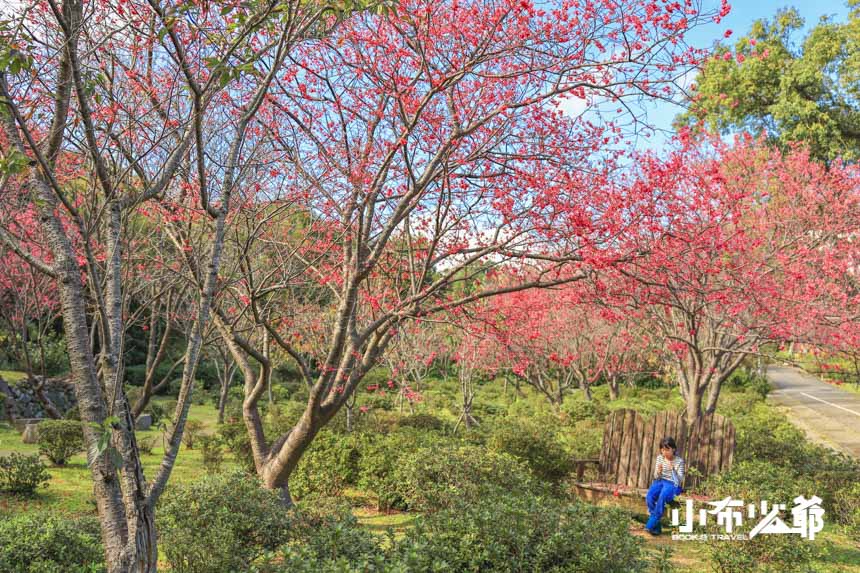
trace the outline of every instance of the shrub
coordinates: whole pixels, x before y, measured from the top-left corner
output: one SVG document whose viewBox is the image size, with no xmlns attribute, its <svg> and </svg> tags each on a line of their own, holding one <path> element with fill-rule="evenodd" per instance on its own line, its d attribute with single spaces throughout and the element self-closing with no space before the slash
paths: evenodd
<svg viewBox="0 0 860 573">
<path fill-rule="evenodd" d="M 303 504 L 293 515 L 290 543 L 260 560 L 252 570 L 261 573 L 320 573 L 395 572 L 405 573 L 409 569 L 393 568 L 373 533 L 359 525 L 346 505 L 333 510 L 326 504 L 321 508 L 314 503 L 309 509 Z"/>
<path fill-rule="evenodd" d="M 736 461 L 757 460 L 767 461 L 782 467 L 798 468 L 804 464 L 810 453 L 809 445 L 802 432 L 789 422 L 786 418 L 763 403 L 758 403 L 747 414 L 736 419 L 734 423 L 737 434 L 737 441 L 735 457 Z"/>
<path fill-rule="evenodd" d="M 394 409 L 394 400 L 397 394 L 393 392 L 387 392 L 383 390 L 379 390 L 368 394 L 364 396 L 363 405 L 367 406 L 372 409 L 377 410 L 390 411 Z"/>
<path fill-rule="evenodd" d="M 272 551 L 287 540 L 289 516 L 276 492 L 262 488 L 257 480 L 248 477 L 239 472 L 228 472 L 205 477 L 189 484 L 175 484 L 163 498 L 158 510 L 159 542 L 171 570 L 177 573 L 228 573 L 247 570 L 253 560 L 267 551 Z"/>
<path fill-rule="evenodd" d="M 355 484 L 358 476 L 359 454 L 358 439 L 353 435 L 338 435 L 325 428 L 317 435 L 308 449 L 304 453 L 290 480 L 291 493 L 300 498 L 315 495 L 335 496 L 341 493 L 346 485 Z"/>
<path fill-rule="evenodd" d="M 268 408 L 265 418 L 266 431 L 268 435 L 275 436 L 281 436 L 289 432 L 297 422 L 306 408 L 306 404 L 293 401 L 285 401 L 284 403 L 278 404 Z"/>
<path fill-rule="evenodd" d="M 753 392 L 763 398 L 767 396 L 771 389 L 770 383 L 767 381 L 766 377 L 758 374 L 753 369 L 747 368 L 739 368 L 728 378 L 724 384 L 724 389 L 736 389 Z"/>
<path fill-rule="evenodd" d="M 818 546 L 796 535 L 760 535 L 750 540 L 737 541 L 715 540 L 707 542 L 707 550 L 714 568 L 721 573 L 730 573 L 750 571 L 805 571 L 818 554 Z M 784 503 L 788 509 L 793 505 L 793 499 L 799 495 L 804 495 L 808 498 L 814 494 L 815 485 L 810 480 L 799 477 L 788 469 L 763 461 L 745 461 L 737 464 L 728 472 L 709 478 L 704 485 L 705 491 L 712 497 L 720 499 L 728 496 L 758 505 L 760 501 L 767 500 L 769 504 Z M 748 533 L 759 520 L 745 518 L 741 528 L 734 533 Z M 783 514 L 782 518 L 790 523 L 790 518 Z"/>
<path fill-rule="evenodd" d="M 543 571 L 589 573 L 633 572 L 645 570 L 641 541 L 629 532 L 628 518 L 618 509 L 602 508 L 582 503 L 568 504 L 533 496 L 502 496 L 487 499 L 480 503 L 458 506 L 421 519 L 392 550 L 403 561 L 410 561 L 409 571 L 443 571 L 524 572 Z"/>
<path fill-rule="evenodd" d="M 400 459 L 393 473 L 394 482 L 399 490 L 399 496 L 409 509 L 430 512 L 450 507 L 458 503 L 479 504 L 485 497 L 498 495 L 502 492 L 519 493 L 531 492 L 540 489 L 537 481 L 533 478 L 524 464 L 509 454 L 494 452 L 475 446 L 435 446 L 412 451 Z"/>
<path fill-rule="evenodd" d="M 176 400 L 166 400 L 162 401 L 150 400 L 146 410 L 152 417 L 153 425 L 165 425 L 171 421 L 175 412 L 176 404 Z"/>
<path fill-rule="evenodd" d="M 204 425 L 200 420 L 188 419 L 186 421 L 184 431 L 181 439 L 188 449 L 193 449 L 195 444 L 201 435 L 204 427 Z"/>
<path fill-rule="evenodd" d="M 154 436 L 149 436 L 147 437 L 143 437 L 137 440 L 138 449 L 141 453 L 147 455 L 151 455 L 154 448 L 157 443 L 157 438 Z"/>
<path fill-rule="evenodd" d="M 805 438 L 803 432 L 790 423 L 786 417 L 760 402 L 748 414 L 736 419 L 737 443 L 735 454 L 736 461 L 748 461 L 761 460 L 766 461 L 814 481 L 818 495 L 823 498 L 827 507 L 833 510 L 833 493 L 855 481 L 860 472 L 860 462 L 827 448 L 808 442 Z"/>
<path fill-rule="evenodd" d="M 201 436 L 199 442 L 201 447 L 202 461 L 207 472 L 212 473 L 216 473 L 220 471 L 224 456 L 220 440 L 216 437 L 212 436 Z"/>
<path fill-rule="evenodd" d="M 772 503 L 791 503 L 794 498 L 802 494 L 810 497 L 814 492 L 815 486 L 810 480 L 802 478 L 790 470 L 765 461 L 755 460 L 736 462 L 730 471 L 711 476 L 703 485 L 704 491 L 712 497 L 723 498 L 727 496 L 756 502 L 765 499 Z"/>
<path fill-rule="evenodd" d="M 414 414 L 399 419 L 396 425 L 400 428 L 413 428 L 421 430 L 442 431 L 445 427 L 444 421 L 437 417 L 429 414 Z"/>
<path fill-rule="evenodd" d="M 192 402 L 194 405 L 203 406 L 210 402 L 211 398 L 210 394 L 206 392 L 202 387 L 192 394 Z"/>
<path fill-rule="evenodd" d="M 756 405 L 764 399 L 760 394 L 750 391 L 724 391 L 721 394 L 717 408 L 717 412 L 734 420 L 742 417 L 753 411 Z"/>
<path fill-rule="evenodd" d="M 27 455 L 19 453 L 13 453 L 7 456 L 0 457 L 0 490 L 23 496 L 31 496 L 35 494 L 39 487 L 46 486 L 51 477 L 48 473 L 46 467 L 37 454 Z"/>
<path fill-rule="evenodd" d="M 104 559 L 98 522 L 95 518 L 87 517 L 75 519 L 64 518 L 50 513 L 26 513 L 0 521 L 0 563 L 4 566 L 3 571 L 9 573 L 94 573 L 104 571 Z"/>
<path fill-rule="evenodd" d="M 222 443 L 232 454 L 237 464 L 247 473 L 255 474 L 255 467 L 250 440 L 244 423 L 240 420 L 231 420 L 221 425 L 218 429 L 218 434 Z"/>
<path fill-rule="evenodd" d="M 586 400 L 581 398 L 571 398 L 564 402 L 561 408 L 562 412 L 566 415 L 569 422 L 574 424 L 586 420 L 593 420 L 602 421 L 606 418 L 608 411 L 605 404 L 594 399 L 590 400 Z"/>
<path fill-rule="evenodd" d="M 342 504 L 332 509 L 323 503 L 321 507 L 303 505 L 293 514 L 290 545 L 294 548 L 300 546 L 304 548 L 303 555 L 311 554 L 318 559 L 345 560 L 352 562 L 371 556 L 380 552 L 373 533 L 361 527 L 348 506 Z"/>
<path fill-rule="evenodd" d="M 846 526 L 850 535 L 860 542 L 860 483 L 855 483 L 844 487 L 837 492 L 835 496 L 834 508 L 837 521 Z"/>
<path fill-rule="evenodd" d="M 440 438 L 437 434 L 410 429 L 403 429 L 386 435 L 373 435 L 366 437 L 363 441 L 359 463 L 357 484 L 359 488 L 374 493 L 377 498 L 377 507 L 380 511 L 394 508 L 405 509 L 406 505 L 402 497 L 402 488 L 394 469 L 400 465 L 400 460 L 411 450 L 417 447 L 429 447 L 435 444 L 440 445 Z"/>
<path fill-rule="evenodd" d="M 563 432 L 559 435 L 559 439 L 572 460 L 583 459 L 591 459 L 599 457 L 600 452 L 603 446 L 603 436 L 604 430 L 603 423 L 593 420 L 585 420 L 574 425 L 570 431 Z"/>
<path fill-rule="evenodd" d="M 580 504 L 568 505 L 540 497 L 502 495 L 477 505 L 460 505 L 418 520 L 416 526 L 399 539 L 390 532 L 387 539 L 379 539 L 359 525 L 347 511 L 308 518 L 303 507 L 296 515 L 291 543 L 255 565 L 253 571 L 261 573 L 355 573 L 373 571 L 381 573 L 504 572 L 602 573 L 643 571 L 645 566 L 640 540 L 628 532 L 628 519 L 621 511 Z"/>
<path fill-rule="evenodd" d="M 487 447 L 494 451 L 509 454 L 526 463 L 533 473 L 540 479 L 552 482 L 558 482 L 572 470 L 572 458 L 565 452 L 552 433 L 537 425 L 513 420 L 504 420 L 494 425 L 487 439 Z"/>
<path fill-rule="evenodd" d="M 81 422 L 69 420 L 45 420 L 39 424 L 39 434 L 38 441 L 40 453 L 48 457 L 54 465 L 63 466 L 71 457 L 84 449 L 83 432 Z"/>
</svg>

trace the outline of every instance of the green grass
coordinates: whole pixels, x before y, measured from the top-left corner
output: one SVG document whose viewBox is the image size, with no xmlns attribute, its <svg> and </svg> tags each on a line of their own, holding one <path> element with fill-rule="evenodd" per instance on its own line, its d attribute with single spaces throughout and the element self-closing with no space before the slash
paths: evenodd
<svg viewBox="0 0 860 573">
<path fill-rule="evenodd" d="M 795 353 L 790 355 L 786 352 L 778 353 L 778 357 L 782 359 L 795 364 L 807 372 L 830 384 L 834 387 L 849 392 L 856 393 L 860 393 L 860 384 L 853 380 L 851 374 L 853 367 L 849 361 L 843 358 L 837 356 L 828 358 L 822 361 L 832 365 L 838 365 L 843 372 L 827 371 L 821 371 L 821 361 L 817 360 L 813 355 L 806 353 Z M 834 383 L 835 380 L 843 380 L 841 384 Z"/>
<path fill-rule="evenodd" d="M 0 375 L 6 382 L 11 383 L 21 381 L 26 379 L 26 374 L 23 372 L 16 371 L 0 370 Z"/>
<path fill-rule="evenodd" d="M 87 466 L 85 453 L 74 455 L 65 467 L 48 467 L 51 478 L 48 486 L 32 499 L 21 499 L 6 495 L 0 496 L 0 515 L 47 509 L 73 515 L 94 513 L 95 509 L 90 472 Z M 205 473 L 199 448 L 189 450 L 183 443 L 168 485 L 197 478 Z M 0 424 L 0 456 L 15 452 L 30 454 L 38 453 L 38 444 L 22 444 L 19 433 L 8 424 Z M 160 464 L 164 450 L 161 430 L 156 429 L 137 432 L 138 440 L 156 436 L 158 443 L 151 454 L 142 456 L 145 477 L 153 479 Z M 217 412 L 211 404 L 201 405 L 192 405 L 189 414 L 189 419 L 196 419 L 204 422 L 204 433 L 211 434 L 216 430 Z M 227 453 L 223 467 L 233 467 L 231 456 Z"/>
</svg>

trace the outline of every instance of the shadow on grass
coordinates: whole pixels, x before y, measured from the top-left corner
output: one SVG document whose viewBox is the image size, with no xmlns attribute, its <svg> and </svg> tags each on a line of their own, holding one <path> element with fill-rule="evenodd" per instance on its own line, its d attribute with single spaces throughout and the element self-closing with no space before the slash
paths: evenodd
<svg viewBox="0 0 860 573">
<path fill-rule="evenodd" d="M 847 544 L 833 544 L 828 547 L 826 562 L 830 564 L 843 566 L 848 570 L 860 570 L 860 545 L 851 546 Z"/>
</svg>

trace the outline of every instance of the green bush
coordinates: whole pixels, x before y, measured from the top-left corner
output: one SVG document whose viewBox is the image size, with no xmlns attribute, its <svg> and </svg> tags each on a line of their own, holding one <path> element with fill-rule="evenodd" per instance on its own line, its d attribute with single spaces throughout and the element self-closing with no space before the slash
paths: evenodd
<svg viewBox="0 0 860 573">
<path fill-rule="evenodd" d="M 540 479 L 552 482 L 559 482 L 572 470 L 572 458 L 560 445 L 553 434 L 546 429 L 535 424 L 507 419 L 494 424 L 486 440 L 487 447 L 492 451 L 509 454 L 526 463 L 531 471 Z"/>
<path fill-rule="evenodd" d="M 255 573 L 360 573 L 371 571 L 379 573 L 405 573 L 409 571 L 390 559 L 374 534 L 359 525 L 348 506 L 341 505 L 333 508 L 321 498 L 310 503 L 304 502 L 292 515 L 291 539 L 289 544 L 259 560 L 251 570 Z"/>
<path fill-rule="evenodd" d="M 142 437 L 137 440 L 138 449 L 142 454 L 147 455 L 152 455 L 153 450 L 157 443 L 157 438 L 154 436 L 149 436 L 147 437 Z"/>
<path fill-rule="evenodd" d="M 771 387 L 765 376 L 758 375 L 753 369 L 747 368 L 739 368 L 725 381 L 723 389 L 740 390 L 749 391 L 758 395 L 763 398 L 767 396 L 771 389 Z"/>
<path fill-rule="evenodd" d="M 747 414 L 736 419 L 734 423 L 737 434 L 735 457 L 735 461 L 758 460 L 767 461 L 782 467 L 798 468 L 804 464 L 811 454 L 810 445 L 801 431 L 784 417 L 765 404 L 759 402 Z"/>
<path fill-rule="evenodd" d="M 171 487 L 160 503 L 158 511 L 159 545 L 171 571 L 178 573 L 231 573 L 235 571 L 246 571 L 254 560 L 268 551 L 273 551 L 288 539 L 289 515 L 276 492 L 262 488 L 257 480 L 247 477 L 238 471 L 208 476 L 189 484 L 177 484 Z"/>
<path fill-rule="evenodd" d="M 199 443 L 201 447 L 202 462 L 207 472 L 212 473 L 220 472 L 224 456 L 222 446 L 220 440 L 214 436 L 200 436 Z"/>
<path fill-rule="evenodd" d="M 480 446 L 438 446 L 423 448 L 409 452 L 398 461 L 393 473 L 394 482 L 405 505 L 411 510 L 432 512 L 460 504 L 479 504 L 483 499 L 505 492 L 519 494 L 537 491 L 542 488 L 532 476 L 524 463 L 508 454 L 488 451 Z"/>
<path fill-rule="evenodd" d="M 442 431 L 445 427 L 445 423 L 439 418 L 430 414 L 414 414 L 399 419 L 396 425 L 400 428 L 413 428 L 421 430 Z"/>
<path fill-rule="evenodd" d="M 0 521 L 0 564 L 4 573 L 95 573 L 104 571 L 104 558 L 98 521 L 94 518 L 89 517 L 70 519 L 47 513 L 27 513 L 14 516 Z"/>
<path fill-rule="evenodd" d="M 211 397 L 209 393 L 204 390 L 204 388 L 198 388 L 192 395 L 191 399 L 193 404 L 199 406 L 203 406 L 211 401 Z"/>
<path fill-rule="evenodd" d="M 51 477 L 48 473 L 45 465 L 36 454 L 28 455 L 17 453 L 13 453 L 7 456 L 0 457 L 0 490 L 21 496 L 31 496 L 35 494 L 39 487 L 46 486 Z"/>
<path fill-rule="evenodd" d="M 772 503 L 791 503 L 794 498 L 800 495 L 810 497 L 815 493 L 815 484 L 810 480 L 799 476 L 790 470 L 765 461 L 755 460 L 736 462 L 730 471 L 711 476 L 703 484 L 704 491 L 711 497 L 722 498 L 727 496 L 756 502 L 765 499 Z"/>
<path fill-rule="evenodd" d="M 293 533 L 289 545 L 257 562 L 252 571 L 259 573 L 355 573 L 372 571 L 382 573 L 504 572 L 517 573 L 535 572 L 573 573 L 636 572 L 646 570 L 641 541 L 628 532 L 628 520 L 622 511 L 581 504 L 568 505 L 558 501 L 531 496 L 500 495 L 473 505 L 462 504 L 417 520 L 416 526 L 399 539 L 390 532 L 387 538 L 380 539 L 358 525 L 348 511 L 316 515 L 309 518 L 302 508 L 293 520 Z"/>
<path fill-rule="evenodd" d="M 343 560 L 354 562 L 380 553 L 374 534 L 367 529 L 361 527 L 347 505 L 339 505 L 332 510 L 323 503 L 323 507 L 308 507 L 304 504 L 293 514 L 290 545 L 292 549 L 302 547 L 301 555 L 311 554 L 319 560 Z"/>
<path fill-rule="evenodd" d="M 570 430 L 560 433 L 558 437 L 559 440 L 572 460 L 583 459 L 593 459 L 598 457 L 603 446 L 603 440 L 604 426 L 602 422 L 591 420 L 585 420 L 574 425 Z"/>
<path fill-rule="evenodd" d="M 268 408 L 265 417 L 265 425 L 267 434 L 274 437 L 278 437 L 287 434 L 294 426 L 298 421 L 306 407 L 306 404 L 294 401 L 286 401 Z"/>
<path fill-rule="evenodd" d="M 854 482 L 860 474 L 860 462 L 835 451 L 807 441 L 803 432 L 789 422 L 788 419 L 763 403 L 758 403 L 747 414 L 736 419 L 737 442 L 735 453 L 735 461 L 766 461 L 789 470 L 814 482 L 816 491 L 823 499 L 828 510 L 835 510 L 833 503 L 833 493 Z"/>
<path fill-rule="evenodd" d="M 218 434 L 221 442 L 233 456 L 235 461 L 246 473 L 255 474 L 255 465 L 250 441 L 245 424 L 240 420 L 231 419 L 223 424 L 218 429 Z"/>
<path fill-rule="evenodd" d="M 818 546 L 796 535 L 760 535 L 750 540 L 729 541 L 716 539 L 706 543 L 707 550 L 715 570 L 724 573 L 760 571 L 806 571 L 812 561 L 818 557 Z M 815 493 L 815 484 L 810 480 L 799 477 L 788 469 L 763 461 L 744 461 L 734 465 L 729 472 L 709 478 L 703 486 L 709 496 L 720 500 L 728 496 L 758 505 L 764 499 L 770 504 L 783 503 L 790 509 L 796 496 L 803 495 L 809 498 Z M 758 519 L 745 519 L 740 529 L 733 533 L 748 533 L 757 523 Z M 790 513 L 781 517 L 790 523 Z M 725 533 L 721 529 L 714 533 Z"/>
<path fill-rule="evenodd" d="M 836 493 L 834 505 L 836 519 L 840 523 L 846 526 L 849 534 L 858 541 L 860 541 L 860 482 L 843 487 Z"/>
<path fill-rule="evenodd" d="M 608 411 L 604 403 L 595 399 L 589 400 L 577 397 L 572 397 L 562 403 L 561 410 L 566 416 L 568 423 L 574 424 L 586 420 L 593 420 L 602 421 L 606 418 Z"/>
<path fill-rule="evenodd" d="M 158 400 L 151 399 L 147 406 L 146 410 L 152 417 L 152 421 L 153 425 L 164 425 L 170 422 L 175 412 L 176 404 L 176 400 Z"/>
<path fill-rule="evenodd" d="M 533 496 L 500 496 L 484 499 L 481 503 L 457 506 L 421 519 L 391 551 L 400 561 L 410 563 L 409 571 L 539 572 L 553 572 L 602 573 L 643 571 L 645 566 L 641 541 L 629 532 L 629 520 L 622 511 L 580 503 L 568 504 Z"/>
<path fill-rule="evenodd" d="M 332 496 L 339 495 L 347 485 L 355 484 L 358 478 L 360 453 L 359 440 L 355 435 L 340 435 L 324 429 L 314 439 L 310 446 L 304 453 L 290 480 L 291 493 L 300 499 L 312 495 L 321 495 Z"/>
<path fill-rule="evenodd" d="M 401 463 L 401 459 L 412 450 L 419 447 L 430 447 L 435 444 L 443 446 L 447 443 L 451 443 L 450 439 L 444 439 L 434 433 L 405 428 L 388 434 L 377 434 L 366 436 L 362 444 L 359 461 L 357 485 L 360 489 L 374 493 L 377 499 L 377 509 L 384 510 L 395 508 L 406 509 L 400 480 L 395 474 L 395 470 Z"/>
<path fill-rule="evenodd" d="M 83 428 L 81 422 L 69 420 L 45 420 L 38 425 L 38 443 L 40 453 L 48 457 L 52 463 L 58 466 L 63 466 L 74 455 L 84 450 Z"/>
<path fill-rule="evenodd" d="M 30 356 L 40 356 L 40 366 L 44 350 L 44 367 L 46 375 L 50 377 L 55 376 L 59 376 L 69 372 L 69 364 L 65 338 L 60 334 L 51 331 L 42 337 L 42 341 L 41 348 L 37 340 L 32 340 L 26 343 L 29 349 Z M 18 370 L 26 370 L 26 364 L 19 364 L 13 369 Z"/>
<path fill-rule="evenodd" d="M 758 403 L 762 402 L 763 398 L 760 394 L 750 391 L 727 391 L 724 388 L 721 393 L 716 412 L 735 420 L 742 417 L 753 411 Z"/>
<path fill-rule="evenodd" d="M 200 437 L 203 431 L 204 425 L 202 421 L 194 419 L 188 419 L 186 421 L 182 437 L 182 441 L 188 449 L 193 449 L 195 444 Z"/>
</svg>

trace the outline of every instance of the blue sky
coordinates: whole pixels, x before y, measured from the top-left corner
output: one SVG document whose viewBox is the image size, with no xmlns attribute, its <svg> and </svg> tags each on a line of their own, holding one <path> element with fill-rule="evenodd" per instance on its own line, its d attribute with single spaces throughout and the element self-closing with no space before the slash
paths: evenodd
<svg viewBox="0 0 860 573">
<path fill-rule="evenodd" d="M 728 29 L 733 30 L 735 36 L 746 33 L 755 20 L 772 17 L 780 8 L 793 7 L 797 9 L 805 20 L 807 28 L 815 25 L 822 16 L 831 16 L 838 20 L 847 20 L 848 10 L 844 0 L 775 0 L 736 0 L 730 1 L 732 9 L 729 15 L 718 24 L 711 24 L 697 28 L 687 38 L 689 43 L 697 47 L 708 47 L 716 40 L 723 38 L 723 33 Z M 649 111 L 649 122 L 659 129 L 670 130 L 672 119 L 682 110 L 676 105 L 660 102 Z M 639 140 L 639 147 L 653 147 L 659 145 L 664 139 L 659 135 L 649 140 Z M 719 7 L 719 0 L 703 0 L 705 10 Z"/>
</svg>

